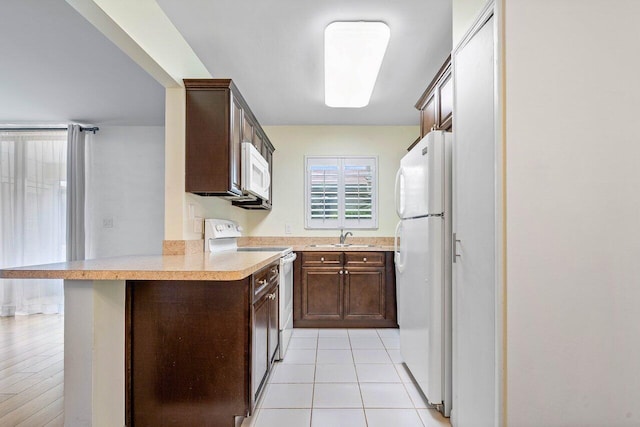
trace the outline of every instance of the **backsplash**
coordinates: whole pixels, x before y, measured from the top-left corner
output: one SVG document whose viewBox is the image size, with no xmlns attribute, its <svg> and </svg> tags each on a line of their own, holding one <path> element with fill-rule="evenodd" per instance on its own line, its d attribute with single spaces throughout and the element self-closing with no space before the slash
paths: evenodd
<svg viewBox="0 0 640 427">
<path fill-rule="evenodd" d="M 203 238 L 198 240 L 163 240 L 163 255 L 178 255 L 195 254 L 204 252 L 204 242 Z"/>
<path fill-rule="evenodd" d="M 238 240 L 238 246 L 302 246 L 314 244 L 330 244 L 339 243 L 339 237 L 297 237 L 281 236 L 248 236 L 246 237 L 240 237 Z M 347 238 L 346 243 L 353 244 L 364 244 L 380 246 L 389 246 L 393 245 L 393 237 L 355 237 L 351 236 Z"/>
<path fill-rule="evenodd" d="M 242 237 L 238 238 L 238 246 L 305 246 L 313 244 L 331 244 L 338 243 L 338 237 L 293 237 L 271 236 L 258 236 L 254 237 Z M 163 255 L 181 255 L 202 253 L 204 250 L 204 239 L 197 240 L 163 240 Z M 383 246 L 393 246 L 394 242 L 392 237 L 353 237 L 349 236 L 347 243 L 352 244 Z"/>
</svg>

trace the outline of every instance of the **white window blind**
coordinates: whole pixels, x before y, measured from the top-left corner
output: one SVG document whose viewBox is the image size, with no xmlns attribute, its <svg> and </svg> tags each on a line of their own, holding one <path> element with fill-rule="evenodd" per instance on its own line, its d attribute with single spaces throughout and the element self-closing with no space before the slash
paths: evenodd
<svg viewBox="0 0 640 427">
<path fill-rule="evenodd" d="M 308 156 L 305 161 L 306 165 L 306 228 L 324 228 L 328 229 L 347 228 L 377 228 L 377 157 L 314 157 Z"/>
</svg>

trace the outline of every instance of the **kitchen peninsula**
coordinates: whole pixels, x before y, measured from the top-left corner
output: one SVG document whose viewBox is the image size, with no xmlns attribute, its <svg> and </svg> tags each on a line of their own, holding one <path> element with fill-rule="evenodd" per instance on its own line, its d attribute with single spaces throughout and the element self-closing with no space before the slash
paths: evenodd
<svg viewBox="0 0 640 427">
<path fill-rule="evenodd" d="M 234 425 L 233 417 L 251 413 L 262 382 L 268 373 L 261 377 L 252 371 L 256 356 L 255 327 L 253 311 L 254 302 L 277 287 L 278 252 L 246 252 L 236 253 L 122 257 L 23 267 L 0 270 L 0 278 L 40 278 L 65 280 L 64 409 L 66 426 L 203 425 Z M 258 278 L 266 281 L 266 286 L 254 286 Z"/>
</svg>

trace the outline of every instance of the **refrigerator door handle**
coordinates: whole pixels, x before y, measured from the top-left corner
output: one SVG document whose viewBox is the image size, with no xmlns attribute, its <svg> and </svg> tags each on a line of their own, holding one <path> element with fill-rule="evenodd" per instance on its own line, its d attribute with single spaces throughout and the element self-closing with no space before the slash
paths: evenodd
<svg viewBox="0 0 640 427">
<path fill-rule="evenodd" d="M 402 203 L 403 199 L 400 194 L 400 185 L 401 181 L 404 176 L 404 172 L 402 167 L 400 167 L 397 172 L 395 180 L 395 205 L 396 211 L 399 217 L 402 218 L 405 210 L 404 206 Z"/>
<path fill-rule="evenodd" d="M 402 228 L 402 221 L 399 221 L 396 227 L 394 239 L 394 253 L 395 265 L 398 272 L 401 273 L 404 271 L 404 264 L 402 261 L 402 257 L 399 248 L 398 242 Z"/>
</svg>

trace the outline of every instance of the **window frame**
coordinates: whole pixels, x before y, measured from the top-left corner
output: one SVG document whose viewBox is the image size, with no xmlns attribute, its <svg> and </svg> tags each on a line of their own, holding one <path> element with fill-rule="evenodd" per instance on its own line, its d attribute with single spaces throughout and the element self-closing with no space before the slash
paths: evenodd
<svg viewBox="0 0 640 427">
<path fill-rule="evenodd" d="M 355 156 L 323 156 L 309 155 L 304 157 L 304 177 L 305 183 L 304 189 L 305 229 L 323 229 L 327 230 L 352 229 L 371 230 L 378 229 L 378 182 L 379 168 L 378 156 L 373 155 L 367 156 L 363 155 Z M 311 192 L 310 167 L 314 164 L 323 164 L 328 165 L 333 163 L 337 164 L 338 168 L 338 218 L 335 220 L 311 219 Z M 345 211 L 345 165 L 360 165 L 372 165 L 371 198 L 371 219 L 365 220 L 350 220 L 346 218 Z"/>
</svg>

